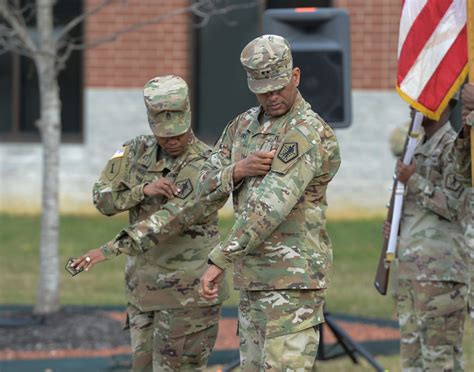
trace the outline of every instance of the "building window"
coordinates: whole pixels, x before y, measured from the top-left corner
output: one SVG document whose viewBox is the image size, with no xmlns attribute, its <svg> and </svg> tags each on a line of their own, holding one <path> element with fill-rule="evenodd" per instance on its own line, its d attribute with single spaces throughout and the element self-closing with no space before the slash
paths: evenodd
<svg viewBox="0 0 474 372">
<path fill-rule="evenodd" d="M 33 60 L 16 54 L 9 53 L 0 55 L 0 142 L 40 142 L 39 132 L 36 126 L 36 122 L 39 118 L 40 105 L 37 73 Z M 60 91 L 62 132 L 62 142 L 80 142 L 83 138 L 83 53 L 79 51 L 74 51 L 66 63 L 66 68 L 60 71 L 58 78 Z M 55 28 L 60 29 L 72 19 L 83 12 L 83 0 L 56 1 L 54 8 L 54 14 Z M 83 34 L 82 26 L 78 26 L 73 31 L 73 38 L 82 38 Z M 35 4 L 34 0 L 22 1 L 22 6 L 29 4 Z M 34 27 L 35 19 L 33 18 L 27 26 Z"/>
</svg>

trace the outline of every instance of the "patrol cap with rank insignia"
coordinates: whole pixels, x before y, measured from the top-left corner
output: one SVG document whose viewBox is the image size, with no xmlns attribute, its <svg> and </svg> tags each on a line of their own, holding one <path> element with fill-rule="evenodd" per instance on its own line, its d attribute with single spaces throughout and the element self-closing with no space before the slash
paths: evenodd
<svg viewBox="0 0 474 372">
<path fill-rule="evenodd" d="M 241 53 L 240 60 L 247 74 L 247 80 L 250 91 L 257 94 L 261 94 L 281 89 L 288 85 L 291 79 L 293 68 L 293 63 L 290 45 L 286 39 L 277 35 L 263 35 L 253 40 L 245 46 Z"/>
<path fill-rule="evenodd" d="M 147 110 L 150 127 L 155 136 L 160 137 L 171 137 L 180 135 L 186 133 L 191 126 L 191 113 L 188 92 L 188 87 L 185 81 L 181 77 L 174 75 L 168 75 L 166 76 L 156 77 L 147 82 L 144 87 L 144 99 Z"/>
</svg>

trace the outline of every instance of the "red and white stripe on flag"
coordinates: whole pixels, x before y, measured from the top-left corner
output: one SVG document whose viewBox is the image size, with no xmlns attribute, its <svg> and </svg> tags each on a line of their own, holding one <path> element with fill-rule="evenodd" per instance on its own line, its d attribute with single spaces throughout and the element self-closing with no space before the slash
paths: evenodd
<svg viewBox="0 0 474 372">
<path fill-rule="evenodd" d="M 468 73 L 466 15 L 466 0 L 404 0 L 401 14 L 398 52 L 397 90 L 401 97 L 417 110 L 427 117 L 438 120 L 449 101 L 464 81 Z"/>
</svg>

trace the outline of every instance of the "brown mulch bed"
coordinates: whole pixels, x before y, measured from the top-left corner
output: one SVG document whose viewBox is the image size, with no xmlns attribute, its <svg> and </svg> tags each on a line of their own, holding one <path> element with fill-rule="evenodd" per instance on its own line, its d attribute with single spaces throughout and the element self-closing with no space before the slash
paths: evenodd
<svg viewBox="0 0 474 372">
<path fill-rule="evenodd" d="M 33 359 L 75 357 L 88 357 L 109 356 L 130 353 L 130 345 L 129 334 L 127 330 L 121 330 L 126 314 L 116 311 L 92 310 L 82 311 L 64 309 L 54 314 L 46 317 L 38 324 L 22 326 L 0 326 L 0 360 Z M 400 334 L 397 328 L 338 320 L 337 324 L 342 328 L 357 342 L 370 341 L 380 341 L 398 339 Z M 235 318 L 221 318 L 219 332 L 215 350 L 221 350 L 238 349 L 239 342 L 236 333 L 237 322 Z M 3 319 L 7 318 L 20 319 L 24 316 L 26 320 L 30 314 L 16 311 L 2 311 L 0 315 Z M 325 332 L 325 342 L 329 344 L 337 342 L 331 332 Z"/>
</svg>

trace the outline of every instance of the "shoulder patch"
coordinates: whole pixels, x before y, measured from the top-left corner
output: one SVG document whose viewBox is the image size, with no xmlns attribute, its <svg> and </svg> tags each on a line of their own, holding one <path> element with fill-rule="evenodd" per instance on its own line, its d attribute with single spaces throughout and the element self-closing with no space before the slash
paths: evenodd
<svg viewBox="0 0 474 372">
<path fill-rule="evenodd" d="M 277 153 L 273 160 L 271 167 L 272 171 L 283 174 L 286 174 L 289 169 L 305 154 L 314 146 L 309 140 L 309 136 L 304 135 L 298 128 L 294 128 L 286 134 L 278 148 Z"/>
<path fill-rule="evenodd" d="M 118 158 L 114 158 L 110 159 L 104 171 L 103 172 L 103 176 L 110 181 L 114 180 L 118 175 L 120 172 L 122 162 L 122 158 L 120 157 Z"/>
<path fill-rule="evenodd" d="M 102 177 L 103 177 L 109 181 L 113 181 L 124 169 L 122 162 L 126 159 L 128 153 L 129 147 L 125 146 L 121 149 L 116 151 L 114 155 L 110 158 L 105 168 L 102 173 Z"/>
<path fill-rule="evenodd" d="M 298 143 L 296 142 L 287 142 L 283 143 L 277 156 L 280 160 L 286 164 L 298 156 Z"/>
<path fill-rule="evenodd" d="M 191 194 L 193 190 L 193 186 L 191 180 L 189 179 L 185 179 L 180 181 L 176 182 L 176 186 L 179 190 L 179 194 L 176 196 L 181 199 L 185 199 Z"/>
</svg>

